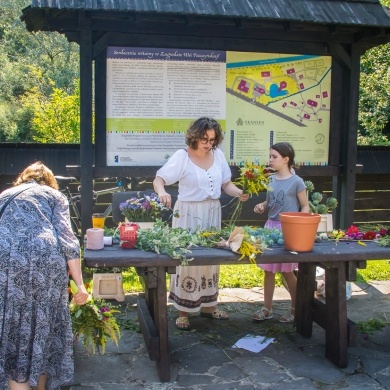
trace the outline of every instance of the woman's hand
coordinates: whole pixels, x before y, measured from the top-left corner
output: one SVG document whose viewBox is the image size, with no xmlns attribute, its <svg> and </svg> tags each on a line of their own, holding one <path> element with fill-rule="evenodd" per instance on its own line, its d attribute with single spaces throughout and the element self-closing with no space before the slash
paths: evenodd
<svg viewBox="0 0 390 390">
<path fill-rule="evenodd" d="M 169 193 L 165 192 L 161 192 L 158 196 L 160 202 L 164 205 L 169 208 L 171 208 L 172 203 L 171 205 L 172 200 L 171 199 L 171 195 Z"/>
<path fill-rule="evenodd" d="M 264 202 L 262 203 L 257 204 L 254 208 L 254 212 L 256 213 L 260 213 L 260 214 L 264 213 L 265 209 L 265 205 Z"/>
<path fill-rule="evenodd" d="M 171 208 L 172 204 L 172 200 L 170 194 L 166 192 L 165 187 L 165 183 L 164 181 L 161 177 L 157 176 L 156 177 L 153 182 L 153 187 L 156 193 L 158 194 L 158 198 L 160 202 L 161 203 L 168 208 Z"/>
<path fill-rule="evenodd" d="M 242 202 L 246 202 L 249 198 L 251 196 L 247 193 L 241 193 L 239 196 L 239 200 Z"/>
<path fill-rule="evenodd" d="M 239 198 L 240 201 L 243 202 L 247 201 L 249 199 L 250 195 L 249 193 L 243 193 L 243 190 L 237 187 L 233 182 L 230 181 L 223 184 L 222 183 L 222 188 L 225 193 L 235 198 Z"/>
<path fill-rule="evenodd" d="M 87 292 L 85 287 L 84 284 L 80 284 L 82 285 L 78 286 L 78 291 L 77 293 L 73 295 L 74 302 L 79 305 L 83 305 L 86 303 L 89 296 L 88 292 Z"/>
</svg>

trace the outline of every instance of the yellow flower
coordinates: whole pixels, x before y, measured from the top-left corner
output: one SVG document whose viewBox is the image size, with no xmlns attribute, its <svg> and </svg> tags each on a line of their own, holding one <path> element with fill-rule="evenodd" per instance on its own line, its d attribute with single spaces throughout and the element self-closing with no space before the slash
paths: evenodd
<svg viewBox="0 0 390 390">
<path fill-rule="evenodd" d="M 242 188 L 243 193 L 248 194 L 251 196 L 254 194 L 258 195 L 260 191 L 264 191 L 268 189 L 269 179 L 271 173 L 264 165 L 260 164 L 255 164 L 251 162 L 245 162 L 240 168 L 240 176 L 233 183 Z M 229 221 L 229 225 L 232 229 L 240 216 L 242 208 L 242 202 L 237 198 Z"/>
<path fill-rule="evenodd" d="M 216 232 L 204 231 L 199 234 L 203 237 L 206 237 L 215 236 Z"/>
<path fill-rule="evenodd" d="M 256 264 L 256 263 L 255 259 L 257 254 L 261 254 L 262 253 L 261 249 L 254 244 L 249 242 L 244 239 L 238 251 L 241 255 L 242 256 L 238 259 L 240 260 L 246 257 L 248 257 L 251 263 Z"/>
<path fill-rule="evenodd" d="M 258 193 L 262 191 L 267 190 L 269 182 L 269 178 L 270 172 L 266 169 L 265 165 L 256 164 L 249 162 L 245 162 L 241 168 L 240 166 L 240 175 L 238 179 L 233 183 L 241 187 L 244 193 L 254 194 L 258 195 Z"/>
</svg>

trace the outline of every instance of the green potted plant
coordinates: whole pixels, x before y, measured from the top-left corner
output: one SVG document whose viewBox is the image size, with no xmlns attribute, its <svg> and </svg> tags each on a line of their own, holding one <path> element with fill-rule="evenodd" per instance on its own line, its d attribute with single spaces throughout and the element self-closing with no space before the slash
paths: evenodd
<svg viewBox="0 0 390 390">
<path fill-rule="evenodd" d="M 338 206 L 338 202 L 336 198 L 332 197 L 327 197 L 323 194 L 319 192 L 314 192 L 314 184 L 310 181 L 304 181 L 307 188 L 307 194 L 309 202 L 310 211 L 321 215 L 321 220 L 318 228 L 318 232 L 325 232 L 333 230 L 332 211 L 334 209 Z"/>
</svg>

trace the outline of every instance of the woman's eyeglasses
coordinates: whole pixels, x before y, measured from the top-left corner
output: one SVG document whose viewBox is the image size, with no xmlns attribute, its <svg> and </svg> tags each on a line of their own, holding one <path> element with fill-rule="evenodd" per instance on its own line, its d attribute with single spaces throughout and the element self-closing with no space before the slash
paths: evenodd
<svg viewBox="0 0 390 390">
<path fill-rule="evenodd" d="M 205 137 L 204 138 L 200 138 L 200 142 L 203 144 L 205 144 L 209 143 L 213 145 L 217 142 L 217 139 L 215 138 L 210 139 Z"/>
</svg>

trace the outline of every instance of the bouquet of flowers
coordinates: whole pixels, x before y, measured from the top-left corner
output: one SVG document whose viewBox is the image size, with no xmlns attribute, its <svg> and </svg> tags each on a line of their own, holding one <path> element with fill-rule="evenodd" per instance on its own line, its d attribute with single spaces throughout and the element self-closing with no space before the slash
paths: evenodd
<svg viewBox="0 0 390 390">
<path fill-rule="evenodd" d="M 148 195 L 133 197 L 129 199 L 124 202 L 120 203 L 119 207 L 122 214 L 126 217 L 128 221 L 133 222 L 154 222 L 161 217 L 162 212 L 169 210 L 169 209 L 159 202 L 157 194 L 152 193 Z"/>
<path fill-rule="evenodd" d="M 244 162 L 240 168 L 240 175 L 238 179 L 233 182 L 242 189 L 244 193 L 248 193 L 251 197 L 253 194 L 258 195 L 262 191 L 268 190 L 269 177 L 273 172 L 265 167 L 265 165 L 260 164 L 256 164 L 249 162 Z M 230 218 L 229 222 L 229 226 L 233 228 L 241 214 L 242 208 L 242 202 L 237 198 L 233 207 L 233 211 Z"/>
<path fill-rule="evenodd" d="M 114 314 L 121 312 L 116 307 L 102 299 L 94 299 L 91 295 L 86 304 L 80 306 L 71 301 L 70 306 L 70 311 L 72 322 L 72 330 L 75 343 L 81 338 L 83 344 L 87 351 L 94 354 L 96 350 L 104 354 L 107 341 L 112 340 L 117 346 L 120 335 L 120 329 Z M 73 293 L 77 293 L 77 286 L 71 280 L 71 288 Z"/>
<path fill-rule="evenodd" d="M 387 230 L 384 228 L 378 228 L 380 229 L 373 228 L 369 228 L 369 229 L 364 231 L 360 230 L 357 226 L 351 225 L 347 230 L 345 237 L 350 239 L 357 240 L 373 240 L 378 239 L 387 235 Z"/>
<path fill-rule="evenodd" d="M 347 230 L 336 229 L 330 232 L 320 234 L 318 238 L 319 241 L 328 239 L 335 240 L 337 244 L 338 240 L 349 241 L 358 241 L 358 242 L 375 240 L 379 245 L 384 246 L 390 246 L 390 228 L 383 226 L 379 225 L 375 226 L 368 225 L 367 227 L 359 227 L 352 224 Z"/>
<path fill-rule="evenodd" d="M 242 227 L 235 227 L 226 241 L 223 237 L 217 246 L 222 247 L 229 247 L 232 251 L 241 255 L 240 260 L 247 256 L 251 263 L 256 264 L 256 255 L 263 253 L 263 250 L 267 247 L 263 239 L 259 236 L 255 236 L 249 233 L 249 230 Z"/>
</svg>

